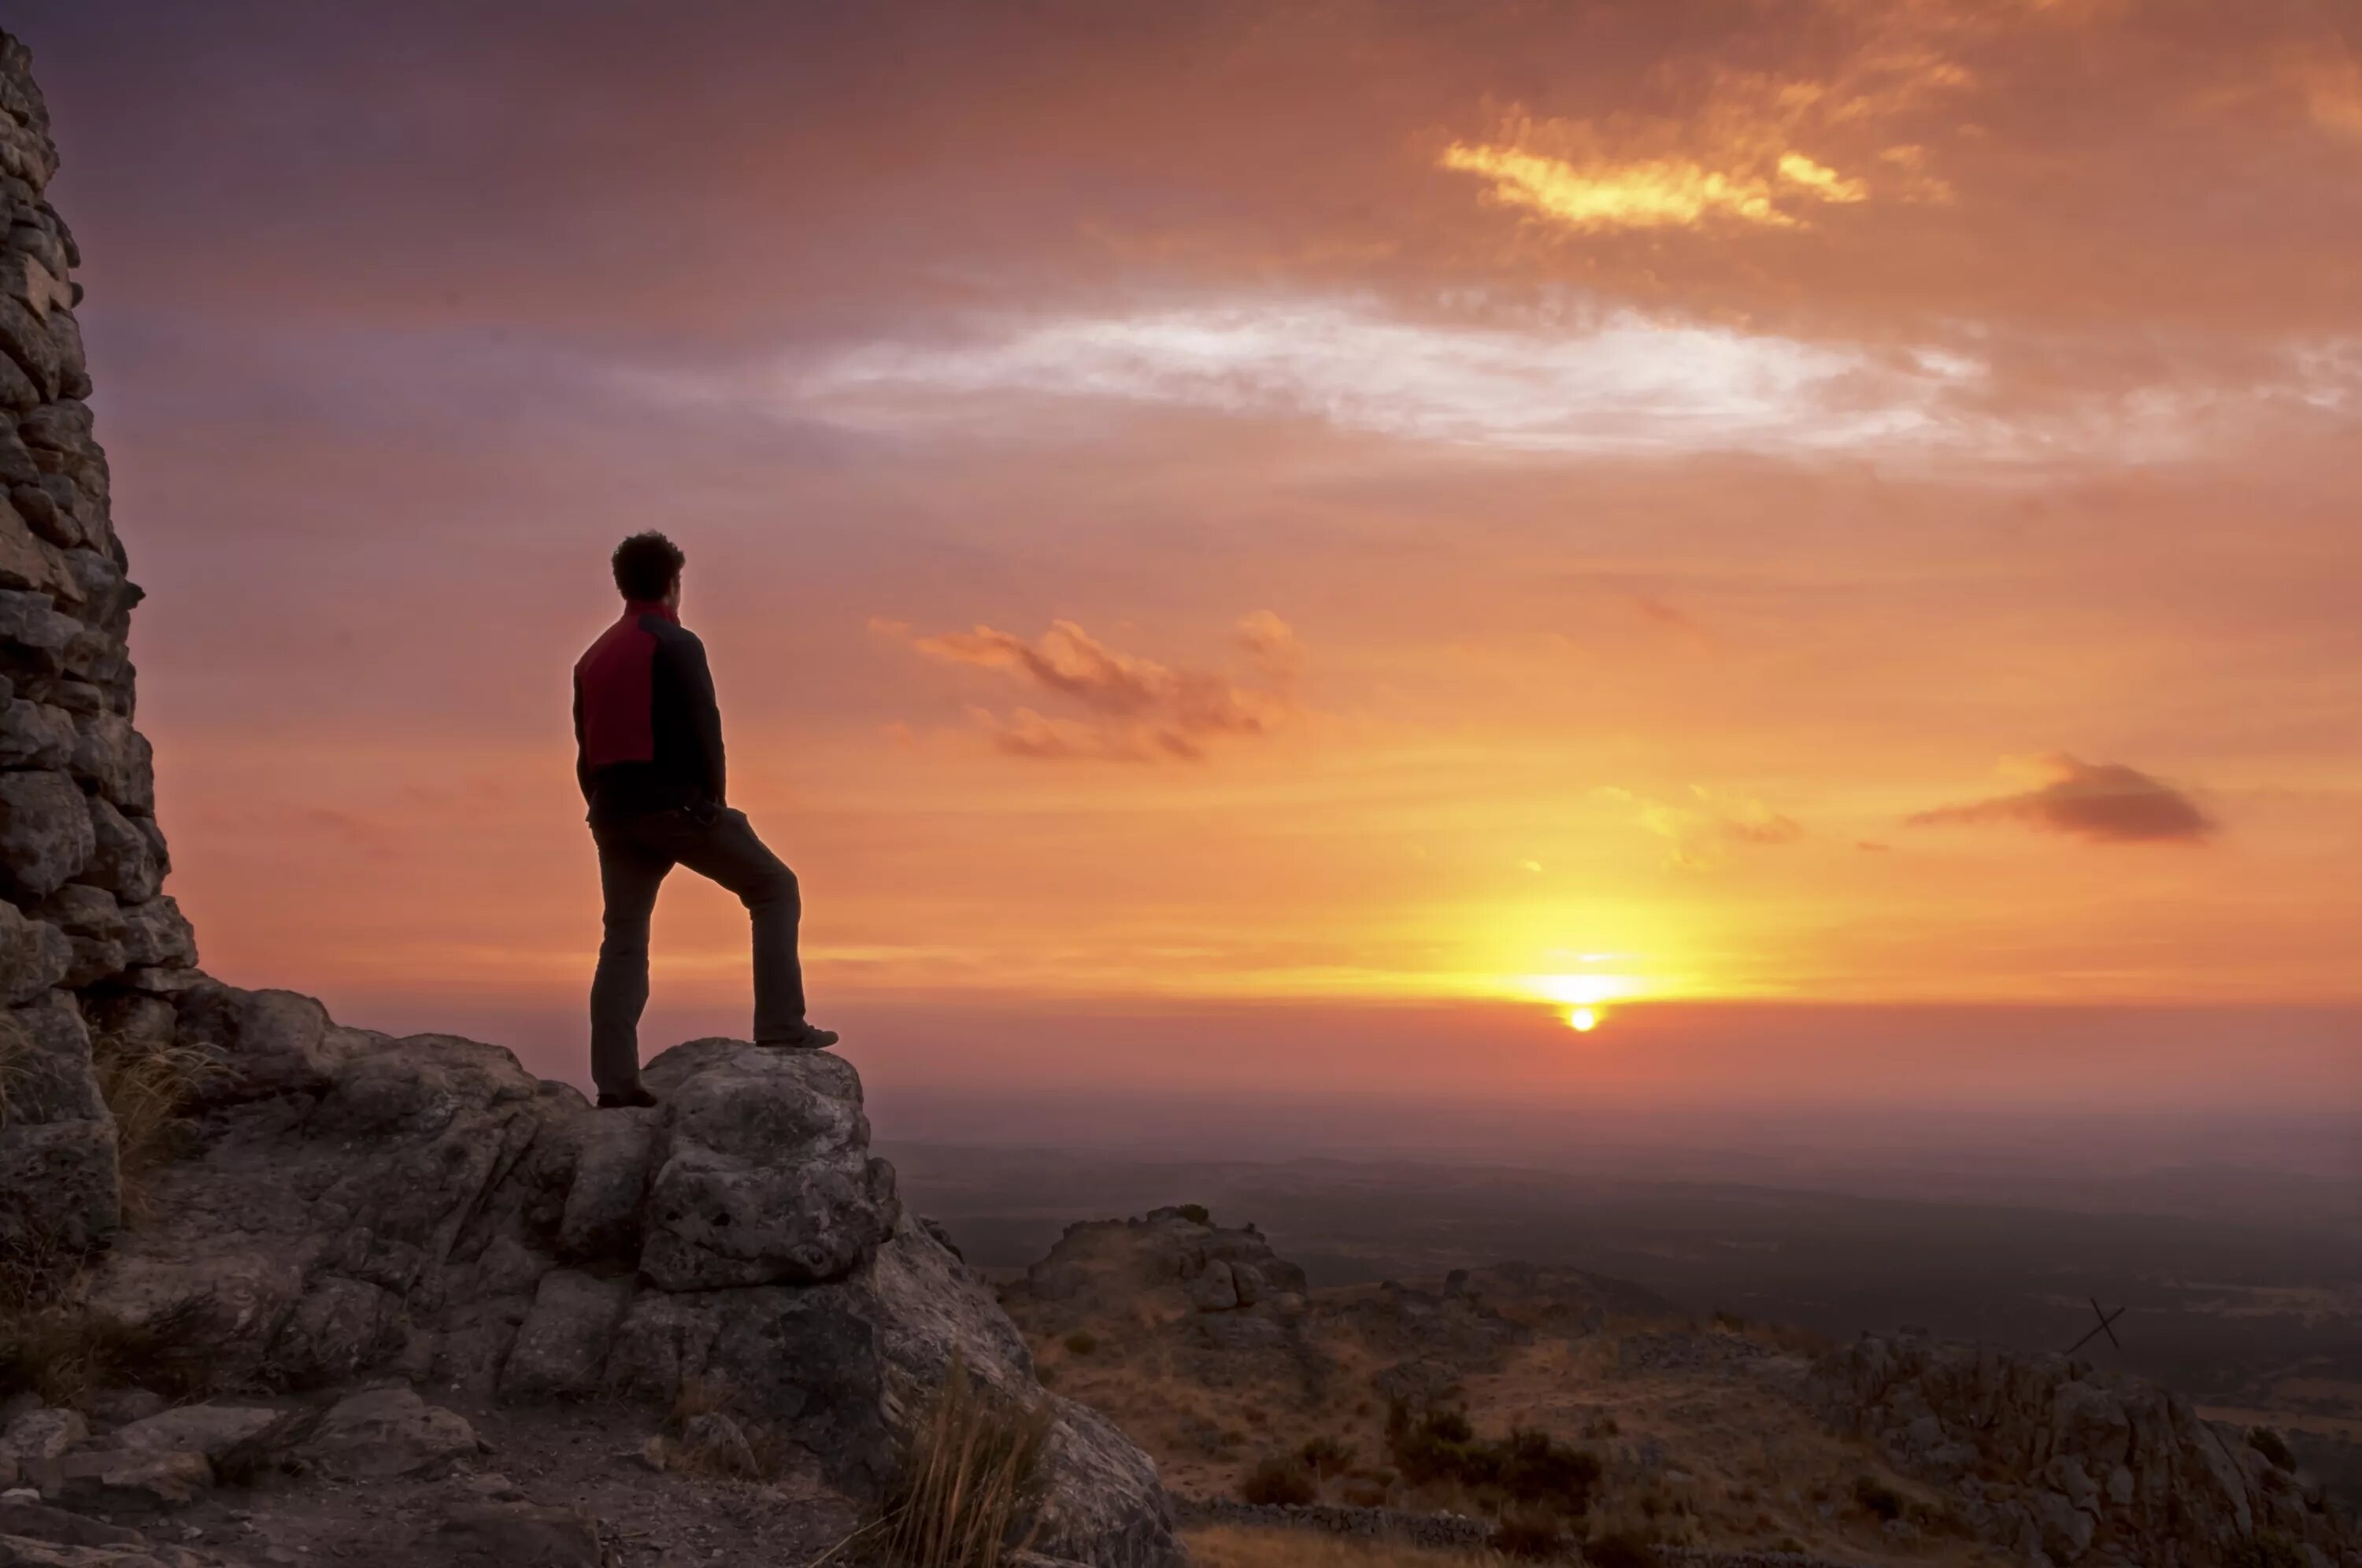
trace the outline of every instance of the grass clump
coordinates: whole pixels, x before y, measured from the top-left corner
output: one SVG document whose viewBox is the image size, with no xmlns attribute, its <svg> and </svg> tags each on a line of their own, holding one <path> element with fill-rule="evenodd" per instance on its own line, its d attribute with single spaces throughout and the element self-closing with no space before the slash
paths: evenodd
<svg viewBox="0 0 2362 1568">
<path fill-rule="evenodd" d="M 1389 1407 L 1386 1431 L 1389 1451 L 1405 1481 L 1415 1486 L 1455 1483 L 1496 1507 L 1508 1503 L 1551 1509 L 1563 1518 L 1579 1518 L 1588 1513 L 1593 1491 L 1602 1473 L 1596 1455 L 1564 1443 L 1538 1430 L 1513 1429 L 1505 1439 L 1477 1438 L 1463 1410 L 1434 1408 L 1415 1417 L 1401 1400 Z"/>
<path fill-rule="evenodd" d="M 1872 1475 L 1866 1473 L 1857 1476 L 1853 1487 L 1853 1500 L 1863 1511 L 1882 1522 L 1890 1522 L 1903 1517 L 1906 1505 L 1902 1496 Z"/>
<path fill-rule="evenodd" d="M 1323 1434 L 1306 1440 L 1297 1453 L 1301 1462 L 1317 1475 L 1325 1479 L 1343 1474 L 1352 1469 L 1357 1452 L 1355 1445 L 1343 1442 L 1330 1435 Z"/>
<path fill-rule="evenodd" d="M 93 1039 L 93 1069 L 102 1096 L 116 1122 L 123 1209 L 127 1220 L 149 1218 L 149 1176 L 177 1151 L 176 1132 L 182 1113 L 199 1094 L 226 1077 L 227 1070 L 212 1054 L 198 1049 L 104 1032 Z"/>
<path fill-rule="evenodd" d="M 50 1405 L 85 1409 L 94 1395 L 108 1387 L 138 1386 L 176 1400 L 202 1398 L 215 1390 L 223 1316 L 210 1297 L 187 1298 L 133 1324 L 94 1313 L 69 1284 L 52 1295 L 0 1304 L 0 1387 L 28 1389 Z"/>
<path fill-rule="evenodd" d="M 1558 1514 L 1546 1508 L 1515 1508 L 1502 1515 L 1488 1542 L 1494 1551 L 1506 1557 L 1529 1560 L 1544 1560 L 1560 1556 L 1566 1543 L 1566 1533 Z"/>
<path fill-rule="evenodd" d="M 955 1356 L 930 1409 L 911 1429 L 883 1518 L 885 1552 L 899 1568 L 999 1568 L 1029 1547 L 1038 1528 L 1038 1510 L 1045 1477 L 1042 1464 L 1053 1419 L 1045 1404 L 1016 1404 L 974 1380 L 963 1360 Z"/>
<path fill-rule="evenodd" d="M 1260 1460 L 1240 1483 L 1239 1492 L 1242 1501 L 1258 1506 L 1302 1507 L 1317 1501 L 1319 1490 L 1312 1471 L 1301 1459 L 1291 1455 L 1271 1455 Z"/>
</svg>

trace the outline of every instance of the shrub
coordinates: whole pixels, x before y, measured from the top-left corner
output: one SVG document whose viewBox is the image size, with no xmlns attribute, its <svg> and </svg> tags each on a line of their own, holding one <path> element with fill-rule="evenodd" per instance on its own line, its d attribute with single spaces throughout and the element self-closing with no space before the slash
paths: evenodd
<svg viewBox="0 0 2362 1568">
<path fill-rule="evenodd" d="M 1052 1421 L 1045 1404 L 1016 1405 L 975 1382 L 963 1361 L 955 1357 L 929 1412 L 911 1428 L 882 1520 L 888 1556 L 903 1568 L 997 1568 L 1027 1549 L 1032 1540 L 1043 1479 L 1042 1460 Z"/>
<path fill-rule="evenodd" d="M 1616 1531 L 1604 1534 L 1585 1543 L 1583 1549 L 1584 1561 L 1593 1568 L 1657 1568 L 1657 1556 L 1650 1544 L 1639 1536 L 1628 1531 Z"/>
<path fill-rule="evenodd" d="M 1906 1505 L 1901 1495 L 1869 1474 L 1862 1474 L 1856 1478 L 1853 1488 L 1853 1499 L 1860 1508 L 1882 1522 L 1895 1520 L 1903 1516 Z"/>
<path fill-rule="evenodd" d="M 1358 1451 L 1354 1445 L 1341 1442 L 1332 1436 L 1323 1434 L 1308 1440 L 1299 1447 L 1298 1457 L 1315 1474 L 1326 1479 L 1344 1474 L 1352 1468 Z"/>
<path fill-rule="evenodd" d="M 1317 1500 L 1318 1485 L 1310 1470 L 1297 1457 L 1274 1455 L 1261 1460 L 1240 1484 L 1240 1496 L 1249 1504 L 1270 1506 L 1306 1506 Z"/>
<path fill-rule="evenodd" d="M 1098 1348 L 1099 1342 L 1096 1336 L 1087 1331 L 1078 1330 L 1066 1335 L 1062 1342 L 1070 1353 L 1079 1356 L 1089 1356 Z"/>
<path fill-rule="evenodd" d="M 1744 1315 L 1716 1308 L 1712 1314 L 1713 1322 L 1719 1329 L 1732 1332 L 1744 1331 L 1749 1324 Z"/>
<path fill-rule="evenodd" d="M 1491 1549 L 1506 1557 L 1537 1560 L 1557 1557 L 1565 1546 L 1565 1535 L 1558 1516 L 1546 1509 L 1518 1509 L 1503 1515 L 1490 1538 Z"/>
<path fill-rule="evenodd" d="M 1389 1409 L 1387 1430 L 1390 1452 L 1405 1479 L 1415 1485 L 1451 1481 L 1480 1493 L 1494 1492 L 1519 1504 L 1547 1506 L 1572 1518 L 1586 1513 L 1602 1468 L 1595 1455 L 1560 1442 L 1540 1430 L 1514 1429 L 1505 1440 L 1493 1441 L 1477 1438 L 1464 1412 L 1454 1408 L 1430 1409 L 1414 1420 L 1406 1407 L 1398 1405 Z"/>
<path fill-rule="evenodd" d="M 2297 1467 L 2297 1461 L 2284 1436 L 2269 1427 L 2257 1426 L 2246 1430 L 2247 1444 L 2263 1455 L 2272 1465 L 2284 1472 L 2293 1472 Z"/>
<path fill-rule="evenodd" d="M 1210 1226 L 1212 1222 L 1211 1211 L 1205 1206 L 1194 1203 L 1178 1205 L 1176 1211 L 1181 1218 L 1193 1223 L 1203 1226 Z"/>
<path fill-rule="evenodd" d="M 1385 1506 L 1391 1494 L 1385 1485 L 1366 1480 L 1357 1479 L 1346 1483 L 1341 1491 L 1342 1501 L 1354 1507 L 1374 1508 Z"/>
</svg>

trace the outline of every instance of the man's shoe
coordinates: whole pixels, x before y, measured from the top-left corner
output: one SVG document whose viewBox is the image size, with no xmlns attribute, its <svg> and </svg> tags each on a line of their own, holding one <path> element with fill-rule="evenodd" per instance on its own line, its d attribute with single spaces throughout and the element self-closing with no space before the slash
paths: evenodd
<svg viewBox="0 0 2362 1568">
<path fill-rule="evenodd" d="M 790 1050 L 820 1050 L 834 1045 L 840 1037 L 837 1032 L 818 1028 L 806 1022 L 799 1025 L 796 1032 L 780 1037 L 758 1040 L 756 1043 L 766 1048 Z"/>
<path fill-rule="evenodd" d="M 636 1085 L 630 1089 L 619 1092 L 602 1092 L 598 1097 L 597 1105 L 599 1109 L 652 1108 L 659 1104 L 658 1099 L 643 1086 Z"/>
</svg>

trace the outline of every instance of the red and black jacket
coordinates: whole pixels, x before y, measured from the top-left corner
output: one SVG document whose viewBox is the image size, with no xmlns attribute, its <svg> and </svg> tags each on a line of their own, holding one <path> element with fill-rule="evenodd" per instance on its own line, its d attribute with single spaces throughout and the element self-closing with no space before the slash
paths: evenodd
<svg viewBox="0 0 2362 1568">
<path fill-rule="evenodd" d="M 724 756 L 717 702 L 702 643 L 679 624 L 676 612 L 660 602 L 631 601 L 621 617 L 579 659 L 574 668 L 574 721 L 578 749 L 577 776 L 594 821 L 612 821 L 667 809 L 710 810 L 726 801 Z"/>
</svg>

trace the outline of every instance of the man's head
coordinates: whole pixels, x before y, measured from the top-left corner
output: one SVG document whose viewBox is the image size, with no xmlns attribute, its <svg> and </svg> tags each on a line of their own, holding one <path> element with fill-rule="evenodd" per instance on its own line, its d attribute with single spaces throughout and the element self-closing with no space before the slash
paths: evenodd
<svg viewBox="0 0 2362 1568">
<path fill-rule="evenodd" d="M 685 560 L 684 553 L 661 532 L 648 531 L 627 537 L 616 548 L 612 558 L 615 585 L 625 600 L 633 602 L 662 602 L 677 605 L 680 576 Z"/>
</svg>

